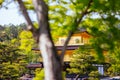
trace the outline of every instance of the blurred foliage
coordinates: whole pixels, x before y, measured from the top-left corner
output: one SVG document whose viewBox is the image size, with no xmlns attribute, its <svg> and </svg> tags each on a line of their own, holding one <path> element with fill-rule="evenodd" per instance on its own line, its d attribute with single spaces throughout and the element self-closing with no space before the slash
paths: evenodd
<svg viewBox="0 0 120 80">
<path fill-rule="evenodd" d="M 20 47 L 19 47 L 22 51 L 23 49 L 24 55 L 25 53 L 28 57 L 27 61 L 30 63 L 33 63 L 40 62 L 39 56 L 40 58 L 40 53 L 37 52 L 36 54 L 35 51 L 32 50 L 32 48 L 37 48 L 37 44 L 35 44 L 35 39 L 34 41 L 33 36 L 31 32 L 29 31 L 24 30 L 22 31 L 21 32 L 19 36 L 20 40 Z"/>
<path fill-rule="evenodd" d="M 35 73 L 35 78 L 34 76 L 33 80 L 44 80 L 44 76 L 45 78 L 44 73 L 44 69 L 42 68 L 36 68 Z M 66 72 L 62 72 L 62 74 L 63 80 L 65 79 Z"/>
<path fill-rule="evenodd" d="M 24 0 L 25 7 L 29 10 L 33 10 L 34 8 L 32 4 L 32 0 Z"/>
<path fill-rule="evenodd" d="M 115 50 L 111 52 L 107 55 L 106 56 L 107 61 L 110 65 L 110 66 L 107 70 L 106 74 L 112 76 L 119 76 L 120 74 L 120 48 L 116 47 L 116 49 L 113 49 Z"/>
<path fill-rule="evenodd" d="M 89 77 L 88 80 L 99 80 L 100 75 L 98 71 L 92 71 L 89 73 Z"/>
<path fill-rule="evenodd" d="M 5 80 L 8 79 L 17 80 L 26 70 L 25 66 L 27 65 L 26 58 L 28 56 L 21 54 L 22 52 L 18 47 L 14 46 L 15 45 L 11 43 L 7 44 L 0 42 L 0 74 L 1 76 L 0 77 Z"/>
<path fill-rule="evenodd" d="M 39 62 L 39 53 L 35 54 L 31 51 L 34 43 L 34 41 L 32 37 L 32 34 L 30 32 L 26 31 L 26 26 L 23 22 L 23 24 L 17 25 L 10 24 L 8 25 L 0 26 L 0 34 L 1 32 L 0 39 L 0 64 L 1 62 L 0 67 L 0 74 L 2 79 L 9 79 L 9 78 L 13 80 L 17 80 L 23 73 L 27 72 L 26 66 L 28 63 L 29 61 L 29 63 L 34 62 Z"/>
<path fill-rule="evenodd" d="M 19 47 L 19 50 L 20 48 L 23 52 L 23 55 L 24 53 L 27 57 L 27 61 L 30 62 L 39 62 L 39 54 L 38 53 L 36 54 L 35 55 L 33 51 L 32 53 L 32 48 L 36 47 L 38 45 L 36 45 L 34 40 L 32 36 L 32 33 L 26 30 L 26 26 L 23 22 L 23 24 L 17 25 L 10 24 L 8 25 L 0 26 L 0 35 L 1 33 L 0 37 L 0 41 L 6 43 L 6 44 L 13 43 L 14 45 Z M 33 24 L 37 26 L 37 23 L 35 23 Z"/>
<path fill-rule="evenodd" d="M 19 36 L 21 45 L 20 44 L 20 49 L 24 49 L 26 52 L 30 52 L 32 48 L 33 43 L 34 45 L 34 40 L 32 36 L 32 33 L 29 31 L 22 31 Z"/>
<path fill-rule="evenodd" d="M 88 5 L 88 4 L 90 0 L 72 0 L 54 0 L 50 0 L 48 4 L 49 6 L 49 16 L 50 20 L 49 20 L 52 31 L 51 31 L 53 35 L 53 38 L 58 38 L 58 36 L 65 35 L 67 35 L 70 30 L 77 30 L 75 21 L 77 18 L 77 20 L 81 17 L 82 13 Z M 108 33 L 110 34 L 114 32 L 117 29 L 113 28 L 115 29 L 110 31 L 112 32 L 108 32 L 111 27 L 109 27 L 115 24 L 119 23 L 119 14 L 120 10 L 119 5 L 120 1 L 108 0 L 93 0 L 91 5 L 88 10 L 89 13 L 83 17 L 85 18 L 83 19 L 81 24 L 77 26 L 77 28 L 81 27 L 85 27 L 91 31 L 90 35 L 91 34 L 96 37 L 97 36 L 102 35 L 100 36 L 102 40 L 102 38 L 101 36 L 105 34 L 105 39 L 107 35 L 108 37 Z M 102 50 L 99 50 L 98 53 L 99 56 L 102 56 L 100 51 Z M 112 44 L 110 39 L 110 41 L 108 43 Z M 100 48 L 98 47 L 98 49 L 102 49 Z M 105 29 L 108 28 L 110 28 L 109 29 Z M 101 45 L 103 43 L 102 41 Z M 96 45 L 96 40 L 95 43 Z M 98 43 L 97 45 L 99 45 Z M 104 38 L 103 39 L 104 41 Z"/>
<path fill-rule="evenodd" d="M 0 6 L 4 1 L 5 0 L 0 0 Z"/>
<path fill-rule="evenodd" d="M 88 74 L 92 71 L 97 71 L 97 67 L 96 67 L 92 65 L 95 61 L 94 57 L 91 53 L 91 51 L 83 49 L 84 48 L 80 48 L 76 50 L 73 54 L 71 58 L 70 67 L 71 68 L 66 69 L 71 73 L 76 73 L 74 74 L 84 75 Z"/>
<path fill-rule="evenodd" d="M 35 78 L 32 80 L 44 80 L 44 69 L 37 68 L 35 71 Z"/>
<path fill-rule="evenodd" d="M 8 42 L 13 39 L 17 39 L 19 34 L 20 34 L 21 31 L 27 29 L 25 27 L 27 26 L 24 24 L 16 25 L 10 24 L 8 25 L 1 26 L 0 24 L 0 35 L 1 33 L 0 37 L 0 41 L 4 42 Z"/>
<path fill-rule="evenodd" d="M 96 51 L 98 54 L 99 59 L 104 59 L 103 51 L 108 50 L 106 51 L 110 51 L 114 50 L 114 49 L 116 46 L 116 44 L 119 44 L 119 39 L 120 41 L 119 35 L 120 31 L 119 26 L 118 22 L 119 24 L 119 20 L 115 21 L 116 22 L 112 25 L 107 23 L 108 21 L 107 22 L 98 18 L 96 19 L 88 18 L 90 19 L 85 19 L 87 20 L 83 21 L 81 26 L 85 26 L 87 30 L 93 37 L 91 40 L 92 44 L 92 46 Z"/>
</svg>

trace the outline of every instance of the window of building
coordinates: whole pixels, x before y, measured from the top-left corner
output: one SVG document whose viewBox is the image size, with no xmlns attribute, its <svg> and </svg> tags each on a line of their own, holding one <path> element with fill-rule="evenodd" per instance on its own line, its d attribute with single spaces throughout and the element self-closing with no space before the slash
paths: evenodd
<svg viewBox="0 0 120 80">
<path fill-rule="evenodd" d="M 65 40 L 63 39 L 61 39 L 61 44 L 64 44 L 65 42 Z"/>
<path fill-rule="evenodd" d="M 81 42 L 81 37 L 74 37 L 74 44 L 80 44 Z"/>
<path fill-rule="evenodd" d="M 64 44 L 66 39 L 67 38 L 60 38 L 59 41 L 60 44 Z"/>
<path fill-rule="evenodd" d="M 75 44 L 78 43 L 80 43 L 80 39 L 76 38 L 78 39 L 75 39 Z"/>
</svg>

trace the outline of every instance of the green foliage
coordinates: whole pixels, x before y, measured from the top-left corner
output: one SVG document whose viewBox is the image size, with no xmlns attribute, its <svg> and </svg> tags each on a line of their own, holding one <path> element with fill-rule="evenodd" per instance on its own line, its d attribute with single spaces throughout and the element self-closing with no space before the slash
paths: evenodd
<svg viewBox="0 0 120 80">
<path fill-rule="evenodd" d="M 5 0 L 0 0 L 0 6 L 4 1 Z"/>
<path fill-rule="evenodd" d="M 93 36 L 92 41 L 91 39 L 92 46 L 96 51 L 98 54 L 98 56 L 100 60 L 104 60 L 104 58 L 103 51 L 106 50 L 110 50 L 110 51 L 114 50 L 115 46 L 115 42 L 119 42 L 117 41 L 120 40 L 118 34 L 119 36 L 120 31 L 118 27 L 117 26 L 119 21 L 118 20 L 117 22 L 115 17 L 111 20 L 114 20 L 115 18 L 114 24 L 111 22 L 114 22 L 110 20 L 112 19 L 104 20 L 100 19 L 102 18 L 94 18 L 96 19 L 92 18 L 89 18 L 82 22 L 81 26 L 86 27 L 87 31 Z M 109 15 L 108 17 L 110 17 Z M 109 22 L 111 23 L 108 23 Z"/>
<path fill-rule="evenodd" d="M 2 65 L 3 67 L 1 69 L 1 73 L 2 77 L 0 78 L 5 79 L 9 79 L 16 80 L 17 79 L 26 71 L 25 66 L 24 64 L 24 66 L 20 64 L 16 63 L 11 64 L 9 63 L 3 63 Z"/>
<path fill-rule="evenodd" d="M 48 3 L 51 3 L 47 5 L 49 5 L 49 12 L 50 24 L 52 31 L 51 30 L 53 38 L 55 38 L 55 40 L 59 37 L 57 36 L 66 35 L 67 35 L 69 31 L 74 30 L 72 31 L 76 31 L 78 27 L 85 27 L 89 33 L 93 36 L 92 43 L 93 49 L 94 47 L 98 55 L 98 59 L 103 61 L 101 61 L 102 63 L 105 59 L 104 58 L 103 51 L 106 50 L 113 50 L 114 46 L 114 41 L 119 40 L 119 36 L 120 30 L 116 27 L 120 22 L 119 16 L 120 10 L 119 5 L 120 1 L 108 0 L 93 0 L 91 4 L 91 5 L 88 10 L 88 14 L 85 14 L 84 20 L 83 18 L 81 22 L 77 27 L 75 20 L 77 19 L 78 21 L 80 17 L 81 17 L 82 13 L 88 5 L 89 1 L 90 0 L 66 0 L 68 1 L 64 0 L 55 1 L 57 0 L 52 0 L 52 1 Z"/>
<path fill-rule="evenodd" d="M 44 80 L 44 69 L 37 68 L 35 71 L 35 75 L 36 75 L 34 79 L 32 80 Z"/>
<path fill-rule="evenodd" d="M 115 47 L 117 48 L 113 49 L 115 50 L 111 52 L 106 56 L 107 61 L 108 59 L 109 64 L 111 64 L 111 65 L 107 70 L 106 74 L 109 75 L 114 76 L 118 76 L 120 73 L 120 51 L 119 53 L 120 49 L 120 48 Z"/>
<path fill-rule="evenodd" d="M 35 76 L 33 80 L 44 80 L 44 76 L 45 78 L 44 73 L 44 69 L 38 68 L 35 70 Z M 66 74 L 67 73 L 63 72 L 62 73 L 63 80 L 64 80 Z"/>
<path fill-rule="evenodd" d="M 12 24 L 7 25 L 1 26 L 0 27 L 0 35 L 1 33 L 0 37 L 0 41 L 4 42 L 8 42 L 13 39 L 17 39 L 19 34 L 20 34 L 21 31 L 25 29 L 25 24 L 21 24 L 16 26 Z"/>
<path fill-rule="evenodd" d="M 32 2 L 32 0 L 24 0 L 24 2 L 26 9 L 31 10 L 35 9 L 34 8 Z"/>
<path fill-rule="evenodd" d="M 36 47 L 35 42 L 33 38 L 32 33 L 29 31 L 22 31 L 19 36 L 20 40 L 21 38 L 20 42 L 21 44 L 20 45 L 20 49 L 24 51 L 24 55 L 25 53 L 28 57 L 28 60 L 26 61 L 31 62 L 37 61 L 36 60 L 38 57 L 39 56 L 35 54 L 32 50 L 32 49 L 35 45 Z"/>
<path fill-rule="evenodd" d="M 89 73 L 89 77 L 88 80 L 99 80 L 99 77 L 100 75 L 98 71 L 92 71 Z"/>
<path fill-rule="evenodd" d="M 14 44 L 12 44 L 8 43 L 10 44 L 0 43 L 0 74 L 1 76 L 0 77 L 5 80 L 6 79 L 10 79 L 14 80 L 18 79 L 21 75 L 22 74 L 26 71 L 25 67 L 27 63 L 26 60 L 26 55 L 21 54 L 22 50 L 21 52 L 19 48 L 18 50 L 18 47 L 14 46 Z"/>
<path fill-rule="evenodd" d="M 105 74 L 112 76 L 119 76 L 120 74 L 120 64 L 113 64 L 107 69 L 107 73 Z"/>
<path fill-rule="evenodd" d="M 78 0 L 80 1 L 76 0 L 74 1 L 70 0 L 66 1 L 67 0 L 61 0 L 59 1 L 53 1 L 48 3 L 50 3 L 49 6 L 49 16 L 50 20 L 49 23 L 50 21 L 50 26 L 52 30 L 53 38 L 56 38 L 56 36 L 66 35 L 70 32 L 68 31 L 73 31 L 73 32 L 77 30 L 78 26 L 77 22 L 76 24 L 76 19 L 79 19 L 81 17 L 82 13 L 82 12 L 85 8 L 85 5 L 86 7 L 89 1 L 88 0 L 82 1 L 84 0 Z"/>
<path fill-rule="evenodd" d="M 25 52 L 29 53 L 27 52 L 30 52 L 34 43 L 33 36 L 32 38 L 32 33 L 29 31 L 22 31 L 20 34 L 19 38 L 22 40 L 20 40 L 21 46 L 20 44 L 20 49 L 24 49 L 25 51 Z"/>
<path fill-rule="evenodd" d="M 96 67 L 92 66 L 92 64 L 94 61 L 94 56 L 91 55 L 90 51 L 88 51 L 84 49 L 79 49 L 77 50 L 76 50 L 72 56 L 70 64 L 70 68 L 68 69 L 67 69 L 70 73 L 74 73 L 82 75 L 85 74 L 89 74 L 92 70 L 96 70 Z"/>
</svg>

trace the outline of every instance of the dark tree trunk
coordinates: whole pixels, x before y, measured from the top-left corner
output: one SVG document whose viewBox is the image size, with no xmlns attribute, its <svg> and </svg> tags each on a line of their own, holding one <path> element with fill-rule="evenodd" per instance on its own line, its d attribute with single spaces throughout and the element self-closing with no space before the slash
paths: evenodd
<svg viewBox="0 0 120 80">
<path fill-rule="evenodd" d="M 39 45 L 40 49 L 43 59 L 44 66 L 45 72 L 45 80 L 62 80 L 62 73 L 61 75 L 62 68 L 60 58 L 58 55 L 54 45 L 51 37 L 49 25 L 48 20 L 48 7 L 43 0 L 33 0 L 33 5 L 34 3 L 35 10 L 37 14 L 39 27 Z"/>
</svg>

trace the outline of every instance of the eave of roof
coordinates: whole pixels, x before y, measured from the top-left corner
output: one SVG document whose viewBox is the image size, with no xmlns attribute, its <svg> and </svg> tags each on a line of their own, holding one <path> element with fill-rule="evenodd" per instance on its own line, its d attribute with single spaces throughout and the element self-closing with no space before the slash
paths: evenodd
<svg viewBox="0 0 120 80">
<path fill-rule="evenodd" d="M 77 49 L 80 45 L 71 45 L 67 46 L 66 50 L 73 50 Z M 62 50 L 63 46 L 56 46 L 57 51 L 58 50 Z M 40 51 L 39 48 L 34 48 L 31 50 Z"/>
<path fill-rule="evenodd" d="M 71 46 L 67 46 L 66 50 L 73 50 L 77 49 L 80 45 L 69 45 Z M 62 50 L 63 46 L 56 46 L 57 50 Z"/>
<path fill-rule="evenodd" d="M 43 63 L 31 63 L 26 66 L 28 68 L 42 68 L 43 67 Z"/>
</svg>

